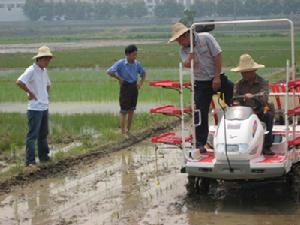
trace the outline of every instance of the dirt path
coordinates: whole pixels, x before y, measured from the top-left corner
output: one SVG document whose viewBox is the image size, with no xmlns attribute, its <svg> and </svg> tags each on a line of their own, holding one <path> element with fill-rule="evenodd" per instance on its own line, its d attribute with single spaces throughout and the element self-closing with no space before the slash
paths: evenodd
<svg viewBox="0 0 300 225">
<path fill-rule="evenodd" d="M 105 40 L 87 41 L 67 42 L 47 43 L 47 46 L 51 48 L 54 51 L 59 51 L 67 49 L 81 49 L 101 47 L 118 46 L 126 46 L 133 43 L 138 44 L 155 44 L 165 42 L 165 40 L 136 40 L 132 39 L 134 40 Z M 35 53 L 39 47 L 45 44 L 46 43 L 34 43 L 32 44 L 0 44 L 0 53 Z"/>
<path fill-rule="evenodd" d="M 55 178 L 39 180 L 5 195 L 0 196 L 0 224 L 9 225 L 13 224 L 28 225 L 49 224 L 63 225 L 67 224 L 94 225 L 155 225 L 159 224 L 170 225 L 179 224 L 188 225 L 234 225 L 295 225 L 300 224 L 300 207 L 292 202 L 282 186 L 266 185 L 257 187 L 249 186 L 231 186 L 219 185 L 206 196 L 188 193 L 184 187 L 187 181 L 186 175 L 179 173 L 183 154 L 177 149 L 162 149 L 158 150 L 157 164 L 153 145 L 147 141 L 142 143 L 87 164 L 77 166 L 67 173 Z"/>
<path fill-rule="evenodd" d="M 81 113 L 119 113 L 119 103 L 117 102 L 97 103 L 99 102 L 54 102 L 50 104 L 49 109 L 50 113 L 68 114 Z M 0 103 L 0 112 L 11 113 L 25 113 L 27 109 L 27 103 L 22 103 L 18 102 L 14 103 L 7 102 L 9 103 Z M 136 112 L 139 113 L 144 113 L 149 112 L 152 107 L 157 106 L 157 103 L 139 103 Z"/>
</svg>

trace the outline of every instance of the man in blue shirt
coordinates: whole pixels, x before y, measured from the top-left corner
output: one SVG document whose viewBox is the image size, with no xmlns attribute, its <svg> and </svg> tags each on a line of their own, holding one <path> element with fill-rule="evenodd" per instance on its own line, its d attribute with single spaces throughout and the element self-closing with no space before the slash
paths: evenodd
<svg viewBox="0 0 300 225">
<path fill-rule="evenodd" d="M 125 55 L 126 55 L 125 59 L 121 59 L 115 63 L 107 70 L 107 74 L 114 78 L 118 80 L 120 85 L 119 100 L 120 108 L 120 122 L 122 134 L 125 134 L 130 132 L 132 122 L 134 114 L 134 110 L 136 109 L 138 95 L 138 91 L 142 86 L 146 77 L 145 71 L 140 63 L 136 60 L 137 56 L 137 47 L 134 45 L 130 45 L 125 48 Z M 127 130 L 126 127 L 126 118 L 127 120 Z"/>
</svg>

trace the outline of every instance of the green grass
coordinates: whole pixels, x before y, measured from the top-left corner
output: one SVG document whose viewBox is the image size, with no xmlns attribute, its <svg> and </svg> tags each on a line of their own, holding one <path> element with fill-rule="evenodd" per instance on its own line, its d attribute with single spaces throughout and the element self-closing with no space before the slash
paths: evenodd
<svg viewBox="0 0 300 225">
<path fill-rule="evenodd" d="M 127 31 L 125 34 L 119 31 L 118 33 L 108 31 L 104 32 L 95 33 L 89 34 L 90 33 L 77 34 L 67 35 L 69 34 L 50 36 L 46 36 L 24 37 L 7 37 L 0 39 L 0 44 L 16 44 L 20 43 L 24 44 L 41 43 L 45 43 L 66 42 L 85 41 L 116 40 L 138 40 L 143 39 L 141 40 L 165 39 L 169 39 L 169 32 L 133 32 Z"/>
<path fill-rule="evenodd" d="M 49 121 L 49 143 L 53 145 L 59 143 L 69 143 L 75 140 L 82 142 L 87 147 L 104 144 L 118 140 L 123 137 L 120 136 L 119 119 L 118 115 L 112 114 L 76 114 L 70 115 L 50 114 Z M 10 155 L 12 146 L 18 151 L 23 152 L 23 147 L 25 144 L 25 138 L 27 131 L 27 118 L 25 114 L 17 113 L 0 113 L 0 154 Z M 151 126 L 166 118 L 161 115 L 153 116 L 144 112 L 144 114 L 136 114 L 134 120 L 133 131 L 136 132 Z"/>
<path fill-rule="evenodd" d="M 156 39 L 165 39 L 164 43 L 156 44 L 139 45 L 138 59 L 142 62 L 147 72 L 147 80 L 156 80 L 165 79 L 178 80 L 179 48 L 177 44 L 167 44 L 169 33 L 169 26 L 164 25 L 157 27 L 128 26 L 123 28 L 103 26 L 99 28 L 97 24 L 93 24 L 90 31 L 82 32 L 83 26 L 71 26 L 67 23 L 57 28 L 53 25 L 38 23 L 32 27 L 29 23 L 25 26 L 20 25 L 16 31 L 13 26 L 6 26 L 7 32 L 0 32 L 0 43 L 7 43 L 66 42 L 83 40 Z M 54 51 L 55 57 L 49 69 L 49 73 L 52 83 L 52 88 L 50 98 L 51 102 L 66 101 L 83 101 L 114 102 L 118 101 L 118 83 L 106 75 L 105 70 L 117 60 L 123 57 L 124 47 L 115 47 Z M 229 68 L 236 66 L 240 55 L 244 53 L 250 53 L 258 63 L 266 64 L 267 68 L 259 70 L 259 73 L 272 82 L 281 79 L 285 75 L 277 70 L 285 67 L 286 59 L 290 58 L 288 37 L 284 35 L 241 34 L 237 35 L 231 35 L 216 33 L 216 37 L 223 50 L 223 64 L 226 73 L 231 80 L 236 81 L 241 77 L 238 73 L 228 72 Z M 49 138 L 50 144 L 69 143 L 75 140 L 82 142 L 83 146 L 74 149 L 67 153 L 57 153 L 56 160 L 71 156 L 85 153 L 94 146 L 120 140 L 118 124 L 118 116 L 110 114 L 84 114 L 66 115 L 50 114 Z M 0 113 L 0 153 L 10 158 L 11 152 L 14 148 L 17 152 L 17 165 L 7 172 L 10 176 L 23 170 L 24 143 L 27 130 L 27 119 L 25 114 L 14 113 L 12 114 Z M 2 69 L 0 73 L 0 102 L 27 102 L 24 92 L 15 86 L 15 80 L 32 62 L 31 58 L 34 54 L 26 53 L 18 53 L 16 54 L 0 54 L 0 68 L 7 68 L 11 70 Z M 150 87 L 146 83 L 140 92 L 139 103 L 152 102 L 159 104 L 167 103 L 178 104 L 178 94 L 172 90 Z M 157 123 L 167 118 L 159 115 L 137 114 L 134 121 L 134 130 L 138 131 Z M 299 66 L 300 61 L 299 56 L 300 50 L 296 49 L 296 62 Z M 300 45 L 299 34 L 296 38 L 296 47 Z M 185 90 L 185 96 L 188 100 L 190 92 Z M 186 75 L 186 80 L 190 79 Z M 31 29 L 29 33 L 27 28 Z M 51 35 L 47 35 L 50 31 Z"/>
<path fill-rule="evenodd" d="M 70 21 L 48 22 L 41 21 L 39 22 L 4 22 L 0 23 L 0 44 L 14 44 L 19 43 L 23 44 L 28 43 L 40 43 L 63 42 L 90 40 L 102 40 L 147 39 L 168 38 L 170 28 L 169 24 L 164 23 L 163 25 L 156 24 L 152 25 L 147 24 L 137 21 L 121 24 L 119 20 L 112 24 L 110 24 L 106 21 Z"/>
<path fill-rule="evenodd" d="M 264 64 L 268 67 L 285 67 L 286 59 L 290 59 L 290 47 L 288 37 L 268 36 L 253 36 L 241 35 L 239 36 L 228 35 L 217 38 L 223 50 L 223 66 L 228 67 L 235 66 L 238 62 L 239 56 L 244 53 L 249 53 L 259 62 Z M 105 47 L 89 49 L 82 49 L 58 51 L 54 52 L 55 58 L 49 68 L 74 68 L 87 67 L 85 68 L 96 67 L 107 68 L 114 62 L 119 59 L 124 57 L 123 52 L 125 47 L 113 47 Z M 161 44 L 151 44 L 139 45 L 138 58 L 146 68 L 164 68 L 177 67 L 180 58 L 178 53 L 179 49 L 178 44 L 167 44 L 167 38 L 166 42 Z M 7 54 L 0 54 L 0 68 L 23 68 L 32 63 L 31 58 L 34 54 L 26 53 L 11 53 Z M 300 46 L 300 36 L 296 36 L 296 41 L 295 46 Z M 299 57 L 295 58 L 298 65 L 300 63 L 300 59 Z M 296 49 L 296 56 L 300 54 L 300 49 Z"/>
<path fill-rule="evenodd" d="M 120 135 L 119 120 L 118 115 L 108 114 L 84 114 L 66 115 L 50 114 L 49 121 L 49 139 L 50 147 L 62 143 L 67 144 L 77 140 L 83 144 L 81 146 L 72 148 L 67 152 L 57 152 L 53 158 L 54 162 L 71 157 L 85 154 L 95 149 L 95 147 L 124 140 L 124 137 Z M 0 156 L 5 158 L 14 163 L 10 169 L 0 174 L 0 180 L 4 180 L 16 175 L 24 171 L 25 143 L 25 139 L 27 131 L 27 119 L 25 114 L 12 113 L 12 114 L 0 113 Z M 169 117 L 167 118 L 161 115 L 153 116 L 149 114 L 137 114 L 135 117 L 133 127 L 133 134 L 143 130 L 163 121 L 169 121 L 175 118 Z M 12 157 L 11 150 L 12 145 L 16 151 L 16 157 Z"/>
<path fill-rule="evenodd" d="M 117 81 L 111 78 L 106 74 L 104 69 L 100 69 L 100 71 L 96 71 L 92 69 L 59 70 L 55 69 L 48 72 L 52 82 L 52 87 L 50 97 L 51 102 L 64 101 L 88 101 L 109 102 L 118 101 L 119 85 Z M 21 72 L 23 71 L 19 70 L 18 71 L 8 72 L 0 72 L 0 82 L 1 86 L 0 93 L 0 102 L 14 102 L 27 101 L 25 93 L 15 85 L 15 81 Z M 163 102 L 178 103 L 179 99 L 178 95 L 173 90 L 169 90 L 158 88 L 148 86 L 148 80 L 145 84 L 140 91 L 139 102 Z M 147 72 L 147 80 L 169 79 L 178 80 L 178 69 L 149 69 Z M 190 92 L 186 92 L 187 95 Z"/>
<path fill-rule="evenodd" d="M 102 48 L 87 49 L 67 50 L 54 52 L 56 57 L 51 64 L 50 67 L 55 68 L 70 68 L 93 67 L 100 66 L 98 67 L 106 68 L 110 66 L 119 59 L 124 57 L 124 47 L 100 47 Z M 175 45 L 170 45 L 166 44 L 150 45 L 139 45 L 139 54 L 138 58 L 146 68 L 152 67 L 172 67 L 178 64 L 179 58 L 178 51 L 178 47 Z M 0 54 L 0 68 L 22 68 L 27 66 L 32 63 L 31 56 L 32 58 L 33 54 L 27 53 L 11 53 L 7 54 Z"/>
<path fill-rule="evenodd" d="M 98 71 L 91 69 L 79 69 L 65 70 L 51 69 L 49 73 L 52 83 L 52 87 L 50 97 L 51 102 L 89 101 L 104 102 L 118 102 L 119 85 L 117 81 L 105 74 L 104 69 Z M 140 91 L 139 98 L 139 104 L 146 102 L 161 104 L 170 103 L 175 104 L 179 104 L 179 97 L 176 91 L 166 89 L 148 86 L 148 80 L 158 80 L 163 79 L 178 80 L 178 69 L 155 68 L 157 69 L 147 69 L 147 80 Z M 27 97 L 24 92 L 15 85 L 15 81 L 22 72 L 20 69 L 16 71 L 8 72 L 0 72 L 0 82 L 1 86 L 0 93 L 0 102 L 27 102 Z M 271 81 L 276 81 L 283 78 L 276 76 L 270 77 L 279 69 L 273 68 L 267 68 L 259 71 L 261 75 L 262 75 Z M 233 82 L 240 78 L 240 74 L 229 72 L 228 69 L 224 71 Z M 184 93 L 187 99 L 190 93 L 187 89 Z M 185 77 L 187 81 L 189 78 L 188 73 Z"/>
</svg>

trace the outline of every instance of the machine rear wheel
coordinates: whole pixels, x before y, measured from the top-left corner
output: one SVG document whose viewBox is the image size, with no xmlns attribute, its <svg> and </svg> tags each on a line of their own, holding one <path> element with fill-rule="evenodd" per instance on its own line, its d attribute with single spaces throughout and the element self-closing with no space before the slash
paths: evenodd
<svg viewBox="0 0 300 225">
<path fill-rule="evenodd" d="M 296 203 L 300 203 L 300 163 L 296 163 L 298 164 L 293 165 L 292 169 L 291 184 L 293 197 L 296 202 Z"/>
</svg>

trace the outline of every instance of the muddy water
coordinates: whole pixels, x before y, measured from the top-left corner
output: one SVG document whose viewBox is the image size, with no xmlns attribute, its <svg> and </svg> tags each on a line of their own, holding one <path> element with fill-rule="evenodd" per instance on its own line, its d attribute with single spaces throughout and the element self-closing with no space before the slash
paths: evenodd
<svg viewBox="0 0 300 225">
<path fill-rule="evenodd" d="M 156 160 L 154 148 L 151 143 L 145 142 L 131 148 L 100 159 L 89 165 L 81 165 L 71 170 L 63 176 L 38 181 L 25 187 L 19 188 L 6 195 L 0 196 L 0 223 L 5 225 L 16 224 L 32 225 L 39 224 L 80 224 L 92 225 L 97 224 L 101 225 L 128 224 L 132 225 L 177 224 L 194 225 L 198 224 L 211 225 L 221 224 L 254 225 L 293 225 L 300 224 L 300 206 L 295 204 L 287 193 L 283 185 L 279 184 L 272 184 L 255 186 L 227 184 L 220 184 L 214 187 L 206 197 L 198 194 L 187 193 L 185 186 L 188 176 L 179 173 L 182 158 L 180 150 L 172 149 L 159 149 Z"/>
</svg>

